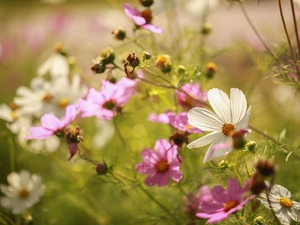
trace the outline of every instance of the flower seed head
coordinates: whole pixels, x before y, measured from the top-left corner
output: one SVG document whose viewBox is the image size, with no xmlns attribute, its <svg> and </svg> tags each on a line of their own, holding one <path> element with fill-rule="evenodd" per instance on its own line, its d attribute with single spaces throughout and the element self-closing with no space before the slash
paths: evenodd
<svg viewBox="0 0 300 225">
<path fill-rule="evenodd" d="M 276 171 L 273 161 L 268 159 L 264 160 L 265 159 L 259 159 L 255 165 L 255 168 L 258 174 L 262 176 L 263 177 L 267 177 L 272 176 L 274 175 Z"/>
</svg>

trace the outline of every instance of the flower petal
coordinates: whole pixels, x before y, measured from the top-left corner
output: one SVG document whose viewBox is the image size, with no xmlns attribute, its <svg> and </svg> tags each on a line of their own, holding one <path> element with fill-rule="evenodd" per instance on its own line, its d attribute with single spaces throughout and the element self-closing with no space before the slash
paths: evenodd
<svg viewBox="0 0 300 225">
<path fill-rule="evenodd" d="M 163 29 L 157 26 L 150 24 L 146 24 L 142 25 L 143 28 L 149 30 L 154 33 L 161 34 L 163 33 Z"/>
<path fill-rule="evenodd" d="M 250 116 L 251 108 L 251 106 L 249 106 L 249 107 L 243 118 L 242 117 L 241 121 L 236 124 L 236 128 L 237 130 L 244 129 L 248 128 L 248 124 Z"/>
<path fill-rule="evenodd" d="M 210 103 L 211 106 L 216 113 L 223 121 L 223 123 L 230 123 L 232 122 L 230 104 L 230 100 L 227 95 L 222 91 L 220 89 L 214 88 L 210 90 L 209 90 L 207 94 L 208 95 L 208 99 Z"/>
<path fill-rule="evenodd" d="M 245 114 L 247 106 L 247 102 L 244 93 L 240 90 L 236 88 L 231 88 L 230 91 L 230 102 L 232 117 L 232 121 L 235 125 L 236 124 L 241 121 Z"/>
<path fill-rule="evenodd" d="M 51 114 L 46 114 L 41 118 L 40 122 L 41 120 L 42 127 L 48 130 L 55 131 L 57 131 L 61 126 L 60 127 L 61 123 L 60 125 L 61 121 L 58 118 Z"/>
<path fill-rule="evenodd" d="M 222 131 L 222 127 L 224 123 L 217 115 L 206 109 L 205 108 L 195 107 L 188 112 L 188 122 L 189 124 L 198 128 L 203 131 Z"/>
<path fill-rule="evenodd" d="M 206 153 L 204 157 L 204 163 L 209 161 L 217 157 L 223 156 L 224 155 L 232 151 L 232 149 L 233 149 L 231 145 L 229 147 L 220 149 L 214 149 L 214 145 L 221 143 L 227 143 L 231 141 L 230 137 L 224 136 L 223 134 L 215 140 L 213 142 L 210 146 Z"/>
<path fill-rule="evenodd" d="M 212 142 L 213 140 L 221 138 L 224 136 L 223 133 L 217 132 L 212 132 L 200 138 L 195 140 L 187 145 L 188 148 L 198 148 L 206 145 Z"/>
</svg>

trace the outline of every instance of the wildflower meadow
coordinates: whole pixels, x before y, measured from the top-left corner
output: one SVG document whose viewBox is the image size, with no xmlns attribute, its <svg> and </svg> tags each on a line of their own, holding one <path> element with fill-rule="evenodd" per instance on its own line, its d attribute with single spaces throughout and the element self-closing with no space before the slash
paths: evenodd
<svg viewBox="0 0 300 225">
<path fill-rule="evenodd" d="M 0 225 L 117 225 L 121 224 L 162 225 L 198 225 L 202 224 L 279 225 L 300 224 L 300 141 L 299 137 L 300 117 L 300 0 L 164 0 L 76 0 L 4 1 L 0 3 L 1 30 L 0 39 L 0 127 Z"/>
</svg>

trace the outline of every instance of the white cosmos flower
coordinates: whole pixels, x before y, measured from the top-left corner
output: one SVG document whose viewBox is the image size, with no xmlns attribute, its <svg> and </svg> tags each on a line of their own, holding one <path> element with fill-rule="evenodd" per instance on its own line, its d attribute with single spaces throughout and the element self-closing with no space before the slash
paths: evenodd
<svg viewBox="0 0 300 225">
<path fill-rule="evenodd" d="M 15 172 L 13 172 L 7 176 L 7 181 L 8 179 L 9 186 L 5 185 L 1 185 L 1 190 L 5 197 L 0 197 L 0 203 L 4 208 L 11 209 L 14 214 L 21 214 L 27 209 L 31 207 L 39 201 L 44 192 L 45 186 L 41 184 L 41 180 L 40 176 L 34 174 L 30 175 L 29 171 L 21 170 L 19 174 Z"/>
<path fill-rule="evenodd" d="M 280 221 L 282 225 L 289 225 L 290 223 L 290 219 L 292 219 L 297 222 L 299 222 L 300 220 L 300 203 L 291 200 L 291 194 L 289 190 L 288 190 L 284 187 L 280 185 L 273 185 L 269 192 L 269 201 L 265 193 L 261 193 L 259 198 L 257 199 L 260 200 L 263 205 L 269 209 L 273 210 L 277 217 Z M 270 186 L 269 183 L 268 186 Z M 270 204 L 269 202 L 270 199 Z M 271 208 L 270 206 L 271 203 Z"/>
<path fill-rule="evenodd" d="M 204 108 L 196 107 L 192 109 L 188 112 L 188 120 L 189 124 L 198 128 L 203 131 L 210 131 L 212 132 L 190 143 L 187 147 L 190 148 L 198 148 L 207 145 L 212 142 L 206 153 L 204 158 L 204 162 L 207 162 L 213 159 L 224 155 L 232 151 L 233 148 L 231 144 L 227 146 L 229 147 L 216 150 L 212 147 L 220 143 L 230 143 L 231 141 L 230 133 L 236 130 L 245 129 L 248 127 L 248 122 L 250 115 L 251 106 L 247 109 L 247 102 L 245 96 L 243 92 L 236 88 L 231 88 L 230 93 L 230 98 L 222 91 L 216 88 L 212 88 L 214 89 L 209 90 L 207 94 L 208 100 L 211 106 L 215 113 L 212 112 Z"/>
</svg>

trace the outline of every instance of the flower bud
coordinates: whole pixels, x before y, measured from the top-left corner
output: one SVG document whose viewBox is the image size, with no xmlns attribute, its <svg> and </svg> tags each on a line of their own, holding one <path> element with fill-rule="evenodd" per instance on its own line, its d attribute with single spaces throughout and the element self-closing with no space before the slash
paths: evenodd
<svg viewBox="0 0 300 225">
<path fill-rule="evenodd" d="M 169 73 L 172 69 L 171 61 L 171 57 L 169 55 L 161 54 L 163 55 L 158 55 L 156 61 L 156 67 L 157 67 L 164 73 Z"/>
<path fill-rule="evenodd" d="M 106 65 L 104 63 L 100 62 L 100 63 L 97 64 L 97 63 L 92 66 L 91 69 L 95 74 L 98 73 L 104 73 L 106 69 Z"/>
<path fill-rule="evenodd" d="M 217 66 L 212 62 L 210 62 L 206 64 L 206 77 L 209 79 L 213 78 L 215 73 L 217 72 Z"/>
<path fill-rule="evenodd" d="M 272 160 L 266 159 L 267 160 L 259 159 L 255 165 L 255 168 L 258 174 L 262 176 L 263 177 L 268 177 L 274 175 L 276 171 L 274 164 Z"/>
<path fill-rule="evenodd" d="M 126 36 L 126 31 L 121 27 L 116 28 L 113 32 L 112 30 L 112 33 L 113 35 L 116 40 L 120 40 L 120 41 L 124 40 Z"/>
<path fill-rule="evenodd" d="M 106 163 L 98 163 L 96 167 L 96 172 L 101 175 L 106 174 L 108 170 Z"/>
<path fill-rule="evenodd" d="M 151 54 L 148 52 L 144 51 L 142 56 L 143 60 L 143 61 L 151 59 Z"/>
<path fill-rule="evenodd" d="M 261 216 L 257 216 L 254 220 L 253 219 L 254 225 L 264 225 L 266 220 L 265 219 L 265 218 Z"/>
<path fill-rule="evenodd" d="M 55 44 L 54 49 L 56 52 L 64 56 L 67 56 L 67 52 L 62 43 L 59 42 Z"/>
<path fill-rule="evenodd" d="M 236 131 L 232 134 L 233 146 L 236 150 L 237 149 L 243 148 L 246 143 L 246 142 L 244 137 L 250 132 L 246 129 L 243 129 Z"/>
<path fill-rule="evenodd" d="M 177 74 L 182 74 L 182 75 L 186 73 L 186 67 L 182 65 L 179 65 L 178 68 L 177 72 L 179 73 Z"/>
<path fill-rule="evenodd" d="M 264 179 L 260 175 L 260 174 L 256 172 L 256 173 L 253 174 L 251 178 L 250 190 L 253 194 L 257 195 L 264 191 L 267 187 Z"/>
<path fill-rule="evenodd" d="M 202 26 L 201 30 L 201 34 L 206 35 L 210 34 L 212 30 L 211 24 L 207 23 L 204 23 Z"/>
<path fill-rule="evenodd" d="M 147 10 L 142 10 L 144 11 L 140 12 L 141 18 L 142 16 L 145 20 L 147 25 L 148 24 L 151 24 L 152 20 L 152 11 L 149 9 L 145 9 Z"/>
<path fill-rule="evenodd" d="M 257 147 L 257 143 L 254 141 L 250 141 L 246 143 L 245 148 L 246 150 L 251 152 L 251 153 L 255 154 Z"/>
<path fill-rule="evenodd" d="M 109 64 L 114 62 L 115 56 L 113 48 L 109 47 L 106 47 L 108 48 L 102 50 L 99 55 L 102 63 L 105 64 Z"/>
<path fill-rule="evenodd" d="M 140 0 L 140 3 L 145 7 L 149 7 L 155 2 L 152 0 Z"/>
<path fill-rule="evenodd" d="M 231 167 L 230 163 L 226 160 L 221 160 L 223 161 L 220 161 L 218 165 L 221 170 L 223 170 L 227 169 Z"/>
</svg>

